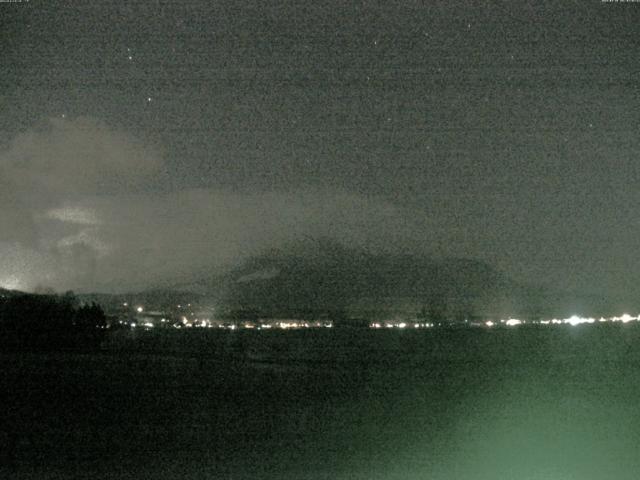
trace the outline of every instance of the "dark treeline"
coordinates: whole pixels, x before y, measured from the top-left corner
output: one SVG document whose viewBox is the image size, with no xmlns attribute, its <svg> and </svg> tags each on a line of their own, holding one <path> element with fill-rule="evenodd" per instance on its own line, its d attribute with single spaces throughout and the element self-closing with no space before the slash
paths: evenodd
<svg viewBox="0 0 640 480">
<path fill-rule="evenodd" d="M 61 295 L 18 294 L 0 297 L 0 344 L 4 349 L 16 351 L 49 350 L 93 350 L 98 348 L 105 334 L 106 318 L 102 308 L 95 304 L 81 305 L 71 291 Z"/>
</svg>

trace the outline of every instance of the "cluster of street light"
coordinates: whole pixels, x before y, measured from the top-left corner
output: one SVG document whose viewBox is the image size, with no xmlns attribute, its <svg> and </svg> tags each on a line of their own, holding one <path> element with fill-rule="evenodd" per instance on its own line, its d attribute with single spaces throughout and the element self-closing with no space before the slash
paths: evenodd
<svg viewBox="0 0 640 480">
<path fill-rule="evenodd" d="M 258 330 L 281 329 L 291 329 L 320 328 L 333 328 L 333 322 L 329 321 L 305 321 L 299 320 L 277 321 L 271 321 L 267 322 L 261 321 L 256 322 L 250 321 L 235 323 L 226 323 L 214 322 L 208 319 L 196 319 L 192 321 L 187 319 L 186 317 L 182 317 L 181 321 L 174 324 L 174 328 L 215 328 L 231 330 L 242 329 Z"/>
<path fill-rule="evenodd" d="M 583 324 L 606 323 L 615 322 L 626 323 L 640 321 L 640 315 L 636 316 L 632 316 L 626 313 L 620 316 L 608 317 L 601 317 L 597 319 L 593 317 L 582 317 L 575 315 L 564 319 L 538 320 L 529 321 L 512 318 L 505 320 L 501 320 L 498 322 L 486 321 L 485 324 L 488 328 L 498 324 L 503 324 L 510 327 L 524 324 L 555 325 L 568 325 L 575 326 Z"/>
<path fill-rule="evenodd" d="M 640 315 L 633 316 L 626 313 L 620 316 L 594 318 L 575 315 L 565 318 L 542 319 L 536 320 L 523 320 L 515 318 L 510 318 L 497 320 L 453 322 L 429 322 L 414 320 L 403 320 L 373 321 L 363 325 L 373 329 L 426 329 L 456 325 L 491 328 L 496 327 L 516 327 L 522 325 L 566 325 L 575 326 L 584 324 L 611 323 L 619 322 L 623 324 L 640 321 Z M 177 322 L 173 322 L 166 318 L 160 319 L 160 324 L 147 318 L 142 321 L 120 321 L 120 325 L 127 325 L 133 328 L 138 327 L 149 329 L 158 326 L 172 326 L 176 328 L 213 328 L 230 330 L 243 329 L 261 330 L 278 329 L 284 330 L 293 329 L 322 328 L 331 328 L 335 324 L 329 320 L 320 320 L 312 321 L 293 319 L 288 320 L 266 319 L 251 321 L 224 322 L 207 318 L 190 318 L 182 315 Z M 144 308 L 140 306 L 134 310 L 139 314 L 143 312 Z"/>
</svg>

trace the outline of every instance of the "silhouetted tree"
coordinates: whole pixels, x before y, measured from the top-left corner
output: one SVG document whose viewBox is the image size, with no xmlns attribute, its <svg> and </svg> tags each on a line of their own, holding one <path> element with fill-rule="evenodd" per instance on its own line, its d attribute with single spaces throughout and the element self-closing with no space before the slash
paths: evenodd
<svg viewBox="0 0 640 480">
<path fill-rule="evenodd" d="M 73 325 L 78 328 L 85 329 L 106 328 L 106 317 L 100 306 L 94 303 L 90 305 L 85 305 L 78 308 L 75 312 L 73 319 Z"/>
<path fill-rule="evenodd" d="M 3 299 L 0 305 L 0 342 L 6 348 L 17 350 L 30 350 L 93 349 L 98 347 L 104 335 L 106 326 L 106 318 L 102 308 L 95 304 L 81 306 L 71 291 L 61 296 L 29 294 L 18 295 Z"/>
</svg>

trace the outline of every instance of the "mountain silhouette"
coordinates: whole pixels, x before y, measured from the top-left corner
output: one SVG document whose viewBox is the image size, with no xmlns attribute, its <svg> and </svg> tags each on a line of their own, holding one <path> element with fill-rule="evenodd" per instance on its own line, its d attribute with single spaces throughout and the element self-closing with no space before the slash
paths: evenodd
<svg viewBox="0 0 640 480">
<path fill-rule="evenodd" d="M 511 288 L 512 284 L 505 276 L 484 262 L 457 258 L 439 259 L 411 254 L 370 252 L 350 247 L 329 240 L 321 239 L 294 243 L 285 248 L 271 250 L 247 260 L 216 281 L 223 286 L 221 300 L 227 310 L 242 309 L 269 316 L 306 315 L 311 317 L 341 313 L 350 316 L 385 316 L 393 312 L 408 316 L 414 316 L 426 308 L 437 308 L 441 316 L 451 317 L 472 316 L 480 314 L 498 293 Z"/>
</svg>

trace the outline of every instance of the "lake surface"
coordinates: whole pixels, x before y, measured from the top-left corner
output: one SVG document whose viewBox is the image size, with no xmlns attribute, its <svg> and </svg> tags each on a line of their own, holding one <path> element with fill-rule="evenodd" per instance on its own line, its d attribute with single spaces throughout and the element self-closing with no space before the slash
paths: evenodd
<svg viewBox="0 0 640 480">
<path fill-rule="evenodd" d="M 255 332 L 184 331 L 116 332 L 105 344 L 105 351 L 95 354 L 1 354 L 0 387 L 6 392 L 0 426 L 1 478 L 48 479 L 86 478 L 111 479 L 415 479 L 636 479 L 640 468 L 637 446 L 640 442 L 640 327 L 633 325 L 587 325 L 537 328 L 394 331 L 328 329 L 324 330 Z"/>
</svg>

